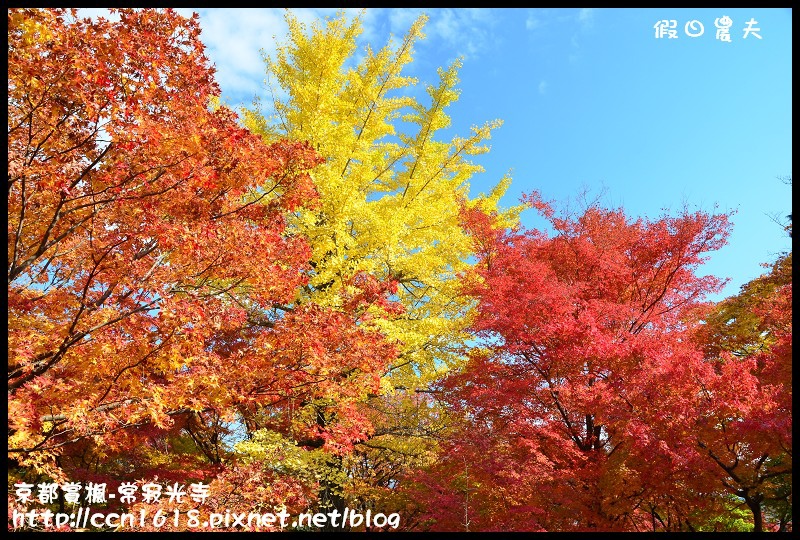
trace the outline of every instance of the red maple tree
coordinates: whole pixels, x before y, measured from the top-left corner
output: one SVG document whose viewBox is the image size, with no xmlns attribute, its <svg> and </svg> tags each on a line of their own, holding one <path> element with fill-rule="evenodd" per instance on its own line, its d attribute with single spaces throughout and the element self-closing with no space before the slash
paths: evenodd
<svg viewBox="0 0 800 540">
<path fill-rule="evenodd" d="M 686 431 L 701 401 L 697 381 L 706 378 L 710 368 L 691 336 L 708 307 L 703 296 L 721 286 L 717 278 L 696 275 L 706 253 L 723 246 L 729 229 L 728 215 L 686 211 L 654 220 L 629 219 L 622 210 L 609 210 L 592 203 L 581 214 L 561 217 L 535 193 L 525 199 L 550 221 L 552 232 L 497 229 L 491 216 L 475 210 L 465 212 L 464 221 L 474 235 L 479 258 L 473 274 L 465 277 L 466 292 L 479 300 L 473 328 L 482 345 L 472 353 L 468 366 L 442 383 L 454 412 L 461 417 L 461 428 L 456 430 L 443 462 L 429 475 L 439 508 L 435 528 L 550 530 L 633 530 L 692 527 L 689 513 L 713 486 L 713 476 L 694 471 L 700 460 Z"/>
</svg>

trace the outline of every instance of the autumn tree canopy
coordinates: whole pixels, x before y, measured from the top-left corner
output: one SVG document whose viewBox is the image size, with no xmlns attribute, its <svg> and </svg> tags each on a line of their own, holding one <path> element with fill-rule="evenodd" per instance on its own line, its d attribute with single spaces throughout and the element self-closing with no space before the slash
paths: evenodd
<svg viewBox="0 0 800 540">
<path fill-rule="evenodd" d="M 322 160 L 308 144 L 280 140 L 267 144 L 237 124 L 236 114 L 211 102 L 220 93 L 198 37 L 198 20 L 184 18 L 169 10 L 119 10 L 119 21 L 77 19 L 74 10 L 9 10 L 9 131 L 8 238 L 9 330 L 9 455 L 18 471 L 32 478 L 77 479 L 88 474 L 136 474 L 138 478 L 190 466 L 196 478 L 225 463 L 222 437 L 232 422 L 245 423 L 255 411 L 291 399 L 297 403 L 326 398 L 336 402 L 337 422 L 321 426 L 308 417 L 290 418 L 298 437 L 345 448 L 369 426 L 350 411 L 352 401 L 374 391 L 394 349 L 376 331 L 356 326 L 357 315 L 384 298 L 350 291 L 337 310 L 311 302 L 290 310 L 308 279 L 310 248 L 304 236 L 286 233 L 287 215 L 316 204 L 317 194 L 308 172 Z M 179 433 L 190 451 L 169 450 Z M 177 460 L 156 458 L 158 454 L 185 454 Z"/>
<path fill-rule="evenodd" d="M 697 274 L 704 254 L 723 246 L 729 229 L 728 215 L 686 211 L 654 220 L 630 219 L 621 209 L 609 210 L 592 203 L 581 213 L 561 216 L 535 193 L 526 200 L 549 221 L 553 232 L 499 228 L 493 215 L 476 210 L 465 211 L 464 219 L 474 236 L 479 262 L 463 283 L 480 301 L 472 327 L 483 346 L 474 350 L 468 365 L 442 382 L 450 406 L 462 416 L 462 427 L 452 435 L 447 453 L 423 478 L 429 496 L 437 499 L 434 528 L 452 528 L 542 530 L 633 530 L 676 528 L 693 519 L 696 506 L 713 482 L 695 471 L 700 462 L 687 429 L 699 405 L 698 383 L 711 369 L 691 339 L 705 309 L 704 296 L 721 285 L 717 278 Z"/>
<path fill-rule="evenodd" d="M 702 271 L 707 256 L 727 243 L 731 214 L 684 209 L 649 219 L 591 201 L 577 211 L 559 211 L 535 190 L 510 210 L 498 205 L 511 180 L 503 177 L 488 195 L 473 196 L 469 184 L 498 120 L 474 126 L 469 134 L 444 138 L 450 106 L 458 99 L 458 60 L 442 69 L 421 100 L 407 71 L 427 19 L 420 16 L 400 40 L 358 50 L 362 19 L 342 14 L 305 26 L 288 11 L 289 37 L 265 63 L 271 94 L 241 116 L 224 106 L 201 40 L 198 16 L 186 18 L 169 9 L 121 9 L 92 21 L 66 9 L 8 9 L 8 403 L 9 513 L 24 508 L 12 495 L 19 482 L 106 482 L 111 493 L 123 482 L 204 482 L 211 487 L 206 509 L 223 512 L 337 510 L 399 512 L 402 530 L 635 531 L 792 530 L 792 255 L 786 252 L 738 294 L 716 303 L 708 299 L 724 282 Z M 195 502 L 138 501 L 126 510 L 186 516 Z M 518 221 L 521 210 L 539 212 L 548 229 L 525 229 Z M 187 522 L 138 525 L 143 530 L 186 530 Z M 126 508 L 117 499 L 98 510 Z M 63 495 L 49 508 L 65 512 Z"/>
<path fill-rule="evenodd" d="M 780 256 L 766 274 L 745 284 L 739 293 L 719 303 L 706 319 L 706 325 L 699 330 L 699 342 L 703 344 L 708 361 L 714 366 L 714 373 L 705 383 L 702 390 L 703 402 L 694 432 L 698 449 L 709 461 L 708 467 L 719 475 L 721 484 L 732 494 L 744 500 L 753 517 L 755 531 L 763 531 L 765 516 L 783 532 L 791 522 L 792 472 L 792 256 L 791 252 Z"/>
<path fill-rule="evenodd" d="M 471 198 L 468 181 L 482 168 L 469 159 L 488 151 L 485 142 L 501 123 L 495 120 L 472 128 L 471 133 L 443 140 L 440 133 L 451 124 L 446 109 L 458 99 L 458 61 L 438 71 L 439 81 L 426 87 L 427 100 L 415 99 L 410 89 L 417 81 L 403 72 L 413 60 L 413 47 L 422 36 L 426 17 L 418 17 L 404 37 L 377 50 L 367 47 L 357 61 L 357 39 L 362 29 L 360 16 L 350 20 L 343 14 L 306 27 L 288 11 L 289 41 L 279 47 L 275 58 L 266 58 L 266 71 L 271 93 L 253 110 L 245 111 L 245 125 L 269 142 L 281 137 L 308 142 L 327 159 L 312 172 L 319 195 L 319 205 L 301 210 L 288 226 L 309 238 L 312 271 L 300 301 L 338 307 L 343 291 L 351 290 L 353 276 L 364 275 L 391 287 L 392 297 L 404 309 L 394 312 L 374 311 L 364 323 L 383 332 L 399 351 L 384 373 L 382 389 L 365 407 L 373 421 L 381 424 L 372 440 L 359 448 L 364 453 L 357 461 L 376 459 L 368 469 L 386 467 L 377 482 L 385 487 L 396 478 L 402 462 L 430 459 L 431 434 L 439 424 L 417 394 L 463 359 L 460 348 L 470 337 L 464 332 L 474 301 L 461 290 L 457 276 L 468 267 L 473 248 L 459 217 L 460 206 L 498 211 L 497 203 L 511 180 L 503 177 L 490 195 Z M 508 226 L 516 222 L 516 210 L 501 212 L 499 219 Z M 407 421 L 429 417 L 423 425 Z M 349 474 L 357 476 L 358 464 Z"/>
</svg>

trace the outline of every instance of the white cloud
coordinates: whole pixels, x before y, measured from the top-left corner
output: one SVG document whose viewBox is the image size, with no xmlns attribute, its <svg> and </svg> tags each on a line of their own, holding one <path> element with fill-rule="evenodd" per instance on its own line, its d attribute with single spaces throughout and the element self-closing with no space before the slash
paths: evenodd
<svg viewBox="0 0 800 540">
<path fill-rule="evenodd" d="M 493 31 L 497 23 L 496 18 L 491 10 L 484 8 L 437 9 L 430 11 L 431 19 L 429 23 L 431 37 L 440 39 L 453 49 L 455 54 L 468 58 L 490 52 L 500 35 Z"/>
<path fill-rule="evenodd" d="M 274 58 L 278 45 L 286 43 L 288 29 L 284 14 L 289 11 L 308 27 L 315 21 L 323 22 L 326 16 L 334 17 L 339 11 L 344 11 L 349 19 L 361 15 L 362 27 L 356 59 L 362 57 L 365 43 L 370 43 L 375 50 L 382 48 L 388 41 L 388 33 L 392 34 L 396 43 L 405 35 L 413 22 L 424 12 L 430 17 L 423 30 L 427 38 L 417 43 L 417 47 L 432 47 L 451 53 L 451 57 L 461 56 L 467 58 L 489 53 L 501 33 L 494 31 L 498 21 L 492 10 L 484 8 L 430 8 L 425 10 L 418 8 L 364 9 L 310 8 L 206 8 L 194 10 L 180 7 L 177 12 L 188 17 L 197 10 L 201 29 L 200 39 L 205 46 L 206 55 L 216 68 L 215 78 L 220 85 L 223 99 L 232 105 L 249 104 L 255 95 L 270 99 L 264 84 L 265 74 L 262 52 Z M 79 11 L 84 16 L 107 15 L 107 10 L 85 9 Z"/>
<path fill-rule="evenodd" d="M 255 95 L 261 93 L 264 76 L 264 65 L 260 52 L 262 48 L 267 54 L 274 54 L 278 42 L 284 39 L 287 31 L 283 10 L 275 9 L 199 9 L 201 30 L 200 40 L 206 45 L 206 53 L 217 69 L 216 79 L 223 89 L 223 95 L 227 94 L 241 100 L 248 101 Z"/>
<path fill-rule="evenodd" d="M 388 10 L 389 29 L 393 36 L 398 37 L 404 35 L 415 20 L 423 14 L 423 10 L 419 8 L 400 8 L 398 9 L 390 9 Z"/>
<path fill-rule="evenodd" d="M 435 35 L 451 43 L 455 41 L 459 33 L 459 25 L 453 10 L 449 9 L 443 9 L 437 11 L 431 18 L 428 24 L 431 34 Z"/>
<path fill-rule="evenodd" d="M 554 16 L 551 9 L 540 9 L 529 9 L 527 12 L 527 16 L 525 22 L 526 30 L 540 30 L 548 26 L 552 21 Z"/>
<path fill-rule="evenodd" d="M 595 10 L 592 8 L 582 8 L 578 13 L 577 17 L 578 21 L 582 26 L 584 28 L 591 28 L 594 23 Z"/>
<path fill-rule="evenodd" d="M 366 10 L 350 8 L 339 9 L 335 8 L 261 8 L 255 9 L 231 8 L 198 9 L 202 31 L 200 38 L 207 47 L 206 53 L 217 68 L 216 78 L 223 91 L 223 98 L 227 97 L 247 105 L 256 94 L 269 99 L 264 83 L 265 71 L 262 53 L 274 58 L 278 46 L 287 43 L 288 31 L 285 17 L 287 10 L 309 28 L 316 20 L 323 24 L 326 17 L 334 17 L 342 10 L 350 21 L 361 13 L 363 32 L 358 41 L 363 41 L 376 33 L 374 29 L 377 14 Z"/>
<path fill-rule="evenodd" d="M 424 14 L 429 17 L 423 31 L 427 38 L 418 45 L 441 48 L 442 44 L 453 51 L 453 56 L 476 56 L 489 50 L 497 37 L 493 35 L 493 29 L 496 24 L 496 18 L 490 9 L 482 8 L 431 8 L 425 9 L 413 8 L 384 9 L 387 14 L 390 32 L 397 38 L 404 36 L 411 25 L 418 17 Z"/>
<path fill-rule="evenodd" d="M 543 80 L 539 83 L 538 88 L 539 94 L 543 95 L 546 93 L 548 86 L 548 82 Z"/>
<path fill-rule="evenodd" d="M 378 30 L 379 18 L 382 10 L 378 9 L 364 9 L 362 16 L 363 31 L 360 37 L 363 41 L 372 44 L 374 48 L 378 48 L 376 42 L 380 42 L 385 38 L 378 35 Z"/>
<path fill-rule="evenodd" d="M 575 18 L 578 24 L 578 28 L 572 36 L 571 41 L 572 51 L 568 57 L 568 61 L 572 64 L 577 64 L 580 60 L 581 56 L 580 52 L 581 46 L 581 41 L 587 36 L 591 35 L 595 22 L 596 10 L 592 8 L 584 8 L 579 10 Z"/>
<path fill-rule="evenodd" d="M 526 24 L 526 29 L 531 30 L 539 29 L 544 25 L 543 21 L 536 16 L 534 11 L 530 11 L 526 19 L 525 26 Z"/>
</svg>

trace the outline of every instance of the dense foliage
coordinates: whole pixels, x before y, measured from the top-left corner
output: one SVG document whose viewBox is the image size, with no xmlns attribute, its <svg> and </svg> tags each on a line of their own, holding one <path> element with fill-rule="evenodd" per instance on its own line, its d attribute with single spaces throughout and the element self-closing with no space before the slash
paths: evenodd
<svg viewBox="0 0 800 540">
<path fill-rule="evenodd" d="M 244 110 L 241 117 L 224 106 L 200 37 L 199 23 L 169 10 L 118 9 L 118 21 L 79 19 L 74 9 L 9 9 L 8 222 L 8 400 L 9 516 L 26 508 L 18 493 L 30 485 L 33 505 L 65 513 L 75 506 L 63 496 L 37 499 L 36 485 L 82 481 L 120 494 L 127 483 L 208 485 L 208 498 L 94 502 L 94 510 L 187 516 L 191 512 L 366 511 L 400 514 L 402 530 L 677 531 L 791 529 L 792 253 L 783 254 L 765 275 L 745 285 L 739 294 L 716 304 L 705 300 L 722 282 L 701 272 L 704 258 L 727 242 L 730 215 L 688 210 L 649 221 L 591 202 L 578 213 L 560 214 L 535 191 L 509 210 L 497 206 L 511 179 L 503 177 L 489 195 L 470 198 L 469 179 L 482 168 L 471 161 L 500 122 L 487 122 L 465 137 L 438 138 L 450 122 L 445 109 L 457 99 L 458 61 L 441 71 L 424 104 L 409 91 L 416 80 L 403 74 L 426 22 L 419 18 L 400 42 L 355 55 L 361 20 L 339 16 L 307 28 L 289 14 L 289 39 L 265 65 L 274 90 L 267 110 Z M 517 218 L 523 208 L 540 212 L 550 230 L 524 230 Z M 184 519 L 137 524 L 136 530 L 197 529 Z M 278 524 L 238 525 L 234 528 L 274 530 Z"/>
</svg>

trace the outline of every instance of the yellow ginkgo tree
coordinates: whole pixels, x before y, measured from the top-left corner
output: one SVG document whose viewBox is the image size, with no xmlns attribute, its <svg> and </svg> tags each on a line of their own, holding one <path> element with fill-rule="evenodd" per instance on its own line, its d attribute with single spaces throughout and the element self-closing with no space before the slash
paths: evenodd
<svg viewBox="0 0 800 540">
<path fill-rule="evenodd" d="M 470 265 L 471 244 L 460 222 L 460 208 L 478 206 L 486 212 L 498 211 L 501 221 L 510 226 L 517 221 L 518 207 L 499 212 L 497 205 L 511 179 L 504 176 L 488 195 L 470 199 L 470 178 L 483 169 L 470 158 L 488 151 L 485 142 L 501 123 L 498 119 L 472 128 L 470 134 L 440 141 L 441 132 L 451 124 L 446 109 L 458 99 L 457 77 L 460 61 L 438 71 L 439 83 L 427 86 L 427 99 L 422 102 L 412 95 L 416 80 L 402 72 L 412 62 L 414 45 L 422 37 L 426 16 L 418 17 L 400 42 L 390 40 L 380 51 L 357 49 L 357 38 L 363 29 L 360 17 L 350 19 L 343 13 L 308 27 L 287 11 L 288 40 L 273 57 L 264 56 L 271 98 L 243 111 L 246 127 L 270 141 L 282 138 L 308 142 L 327 159 L 311 173 L 321 198 L 316 207 L 295 212 L 291 228 L 309 239 L 312 251 L 310 280 L 296 303 L 312 303 L 336 308 L 364 281 L 394 284 L 392 298 L 404 307 L 394 313 L 373 304 L 358 323 L 375 327 L 397 345 L 398 356 L 382 377 L 382 396 L 364 394 L 364 406 L 376 425 L 373 437 L 358 448 L 360 458 L 373 460 L 365 469 L 373 484 L 391 486 L 397 473 L 397 460 L 426 459 L 434 442 L 428 435 L 441 428 L 442 420 L 430 398 L 429 384 L 460 362 L 473 300 L 460 294 L 458 276 Z M 314 403 L 316 414 L 324 421 L 324 404 Z M 350 464 L 352 476 L 360 468 Z"/>
</svg>

